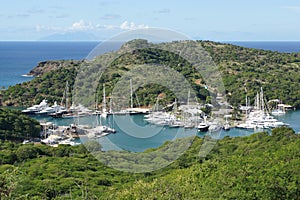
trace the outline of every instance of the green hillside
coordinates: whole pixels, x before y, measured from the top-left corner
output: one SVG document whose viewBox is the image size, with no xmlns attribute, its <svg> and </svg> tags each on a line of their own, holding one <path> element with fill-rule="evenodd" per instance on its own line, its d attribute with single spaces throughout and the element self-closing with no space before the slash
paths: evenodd
<svg viewBox="0 0 300 200">
<path fill-rule="evenodd" d="M 237 105 L 244 103 L 246 94 L 254 101 L 254 97 L 257 91 L 262 87 L 268 99 L 281 99 L 285 104 L 290 104 L 299 108 L 300 104 L 300 75 L 299 71 L 300 57 L 300 53 L 281 53 L 247 48 L 226 44 L 207 41 L 197 41 L 189 43 L 191 46 L 201 44 L 204 50 L 209 53 L 212 59 L 219 69 L 225 86 L 225 91 L 229 102 L 233 105 Z M 137 49 L 129 53 L 125 51 L 128 46 L 135 47 L 147 42 L 143 40 L 135 40 L 124 45 L 118 52 L 121 55 L 111 63 L 99 81 L 98 91 L 99 103 L 102 99 L 102 83 L 106 83 L 106 92 L 108 97 L 116 84 L 126 72 L 136 67 L 144 64 L 156 66 L 161 65 L 167 66 L 179 72 L 186 77 L 197 94 L 198 101 L 203 102 L 207 101 L 209 95 L 208 90 L 204 89 L 206 80 L 202 79 L 201 72 L 197 71 L 194 66 L 178 55 L 164 49 L 171 47 L 175 49 L 180 47 L 183 42 L 177 42 L 157 44 L 148 44 L 148 48 L 141 49 Z M 43 98 L 47 98 L 51 103 L 55 100 L 60 102 L 63 96 L 66 80 L 72 86 L 81 64 L 71 62 L 60 68 L 56 67 L 29 82 L 10 87 L 6 90 L 2 92 L 2 105 L 25 106 L 40 102 Z M 154 104 L 158 95 L 166 93 L 165 104 L 174 100 L 174 94 L 158 84 L 152 84 L 138 89 L 135 92 L 138 97 L 140 105 L 148 106 Z M 114 55 L 112 52 L 101 56 L 93 61 L 94 65 L 105 58 Z M 83 83 L 82 88 L 88 89 L 92 86 L 87 83 Z M 215 88 L 209 88 L 212 95 L 216 95 Z M 89 73 L 93 76 L 92 69 Z M 90 98 L 94 98 L 93 94 Z"/>
<path fill-rule="evenodd" d="M 157 171 L 137 174 L 118 171 L 107 167 L 88 153 L 82 145 L 74 147 L 61 145 L 56 149 L 45 145 L 24 145 L 6 142 L 2 142 L 0 146 L 0 183 L 1 187 L 0 194 L 1 199 L 137 199 L 299 199 L 300 193 L 299 185 L 300 175 L 299 169 L 300 165 L 300 137 L 291 129 L 283 127 L 272 130 L 272 135 L 265 133 L 257 133 L 247 137 L 227 138 L 218 141 L 213 150 L 206 158 L 199 159 L 199 152 L 203 139 L 196 138 L 190 148 L 177 160 L 167 167 Z"/>
</svg>

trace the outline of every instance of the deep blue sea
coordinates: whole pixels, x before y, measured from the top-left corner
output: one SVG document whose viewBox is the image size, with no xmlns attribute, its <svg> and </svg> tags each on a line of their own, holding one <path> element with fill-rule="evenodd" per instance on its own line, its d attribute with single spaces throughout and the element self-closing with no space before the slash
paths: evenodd
<svg viewBox="0 0 300 200">
<path fill-rule="evenodd" d="M 30 80 L 30 78 L 22 76 L 22 75 L 26 74 L 40 62 L 42 61 L 53 60 L 71 59 L 78 60 L 84 59 L 88 54 L 98 43 L 96 42 L 0 42 L 0 87 L 6 87 L 20 83 Z"/>
<path fill-rule="evenodd" d="M 267 50 L 282 52 L 288 53 L 299 52 L 300 52 L 300 41 L 280 41 L 276 42 L 268 41 L 260 41 L 256 42 L 252 41 L 233 41 L 231 42 L 225 42 L 232 44 L 245 47 L 252 48 Z"/>
<path fill-rule="evenodd" d="M 48 60 L 54 60 L 69 59 L 80 60 L 86 58 L 91 51 L 100 43 L 96 42 L 0 42 L 0 87 L 6 87 L 32 79 L 30 78 L 21 76 L 26 74 L 40 62 Z M 110 149 L 110 143 L 112 142 L 122 149 L 133 151 L 142 151 L 148 148 L 157 147 L 164 143 L 167 140 L 172 140 L 174 137 L 174 131 L 167 129 L 158 137 L 154 137 L 148 141 L 146 143 L 144 139 L 137 140 L 136 138 L 131 138 L 120 130 L 115 134 L 101 139 L 103 145 L 106 149 Z M 225 42 L 246 47 L 263 49 L 281 52 L 300 52 L 300 42 Z M 298 133 L 300 130 L 300 111 L 292 111 L 280 120 L 290 124 Z M 252 134 L 254 132 L 237 129 L 232 129 L 230 132 L 222 132 L 221 138 L 227 135 L 234 136 L 244 136 Z M 60 125 L 73 123 L 72 119 L 66 120 L 46 118 L 45 120 L 53 120 L 53 122 Z M 194 131 L 191 130 L 185 131 L 179 134 L 188 135 L 193 135 Z M 110 46 L 103 49 L 111 50 Z M 143 122 L 140 123 L 144 126 Z"/>
</svg>

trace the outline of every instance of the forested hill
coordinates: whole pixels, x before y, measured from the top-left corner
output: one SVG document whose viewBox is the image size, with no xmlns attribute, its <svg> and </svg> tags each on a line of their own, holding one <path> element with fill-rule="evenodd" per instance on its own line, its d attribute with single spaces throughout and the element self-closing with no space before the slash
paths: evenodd
<svg viewBox="0 0 300 200">
<path fill-rule="evenodd" d="M 300 53 L 283 53 L 254 49 L 227 44 L 219 43 L 208 41 L 196 41 L 196 43 L 201 45 L 210 55 L 222 74 L 227 96 L 229 101 L 233 105 L 238 105 L 245 102 L 245 96 L 250 97 L 253 103 L 256 92 L 260 90 L 260 86 L 264 89 L 267 99 L 279 99 L 286 103 L 300 108 L 300 75 L 299 71 L 300 59 Z M 131 53 L 126 53 L 115 60 L 106 72 L 99 83 L 105 82 L 107 94 L 111 92 L 115 83 L 119 80 L 121 76 L 136 65 L 145 64 L 162 64 L 170 67 L 178 71 L 184 75 L 196 91 L 198 99 L 203 102 L 207 99 L 208 93 L 204 88 L 205 83 L 201 78 L 201 74 L 196 71 L 191 64 L 170 52 L 156 49 L 154 44 L 152 48 L 135 50 Z M 63 95 L 65 85 L 67 81 L 72 85 L 76 76 L 80 63 L 76 62 L 70 62 L 64 65 L 63 66 L 59 61 L 51 63 L 64 67 L 56 67 L 29 82 L 13 86 L 2 92 L 2 105 L 26 106 L 35 103 L 39 103 L 43 98 L 47 98 L 51 103 L 55 100 L 60 101 Z M 158 85 L 151 85 L 146 88 L 142 88 L 136 92 L 142 105 L 153 105 L 158 94 L 166 93 L 165 103 L 172 101 L 174 97 L 171 93 L 164 88 Z M 171 43 L 160 44 L 160 47 L 170 45 L 176 46 L 181 42 L 173 42 Z M 138 46 L 140 42 L 146 42 L 141 40 L 135 40 L 129 44 Z M 102 84 L 100 84 L 99 90 L 99 102 L 102 98 Z M 39 66 L 40 69 L 49 64 L 50 61 Z"/>
<path fill-rule="evenodd" d="M 208 51 L 213 60 L 220 68 L 220 70 L 223 74 L 223 78 L 226 89 L 230 94 L 229 98 L 232 103 L 243 101 L 247 90 L 248 97 L 254 97 L 256 93 L 262 86 L 268 99 L 278 99 L 282 100 L 286 103 L 291 104 L 299 108 L 300 104 L 300 53 L 282 53 L 270 51 L 242 47 L 234 45 L 205 41 L 199 41 L 207 52 Z"/>
<path fill-rule="evenodd" d="M 0 141 L 0 181 L 1 185 L 0 196 L 6 199 L 180 199 L 283 199 L 299 199 L 300 189 L 299 185 L 300 175 L 299 169 L 300 165 L 300 137 L 291 128 L 281 127 L 272 130 L 272 134 L 264 133 L 257 133 L 247 137 L 225 138 L 218 141 L 213 150 L 206 158 L 199 158 L 199 152 L 203 139 L 196 137 L 189 149 L 177 160 L 169 166 L 160 170 L 146 173 L 131 173 L 118 171 L 106 166 L 87 152 L 83 145 L 73 147 L 64 145 L 54 148 L 44 145 L 24 145 Z M 168 155 L 156 159 L 152 162 L 159 162 L 163 159 L 168 159 Z M 124 164 L 124 158 L 120 157 L 116 162 L 120 165 Z M 115 156 L 121 155 L 118 151 Z"/>
<path fill-rule="evenodd" d="M 41 130 L 39 122 L 27 116 L 21 114 L 21 112 L 16 110 L 12 110 L 1 108 L 0 109 L 0 140 L 19 141 L 19 142 L 25 140 L 23 139 L 35 138 L 40 137 L 40 132 Z"/>
</svg>

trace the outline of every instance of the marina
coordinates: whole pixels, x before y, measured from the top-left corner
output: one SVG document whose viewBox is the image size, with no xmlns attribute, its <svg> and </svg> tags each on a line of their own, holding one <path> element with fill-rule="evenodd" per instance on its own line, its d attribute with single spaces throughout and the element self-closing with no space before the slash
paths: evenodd
<svg viewBox="0 0 300 200">
<path fill-rule="evenodd" d="M 290 126 L 289 120 L 280 119 L 291 112 L 286 105 L 279 101 L 271 101 L 276 103 L 275 109 L 271 112 L 268 106 L 265 102 L 265 97 L 262 89 L 256 96 L 254 106 L 248 105 L 248 97 L 246 97 L 246 105 L 239 108 L 244 114 L 242 121 L 232 120 L 232 110 L 225 107 L 222 109 L 214 109 L 214 105 L 208 104 L 190 103 L 190 90 L 187 96 L 187 102 L 182 102 L 180 106 L 175 99 L 172 104 L 167 105 L 168 111 L 164 109 L 158 109 L 158 97 L 152 110 L 133 106 L 132 80 L 130 78 L 130 106 L 119 111 L 113 111 L 112 104 L 112 98 L 109 99 L 109 111 L 108 109 L 105 90 L 105 84 L 103 84 L 103 97 L 102 104 L 99 111 L 98 103 L 97 99 L 94 111 L 80 104 L 68 106 L 68 81 L 66 85 L 65 95 L 60 106 L 55 102 L 51 107 L 45 98 L 40 104 L 24 109 L 22 112 L 31 116 L 40 121 L 43 128 L 42 142 L 50 145 L 65 144 L 76 145 L 90 139 L 97 140 L 102 144 L 104 150 L 112 150 L 121 149 L 129 151 L 143 151 L 149 148 L 153 148 L 161 146 L 164 142 L 184 137 L 195 136 L 203 137 L 212 132 L 219 132 L 218 140 L 226 136 L 232 137 L 249 135 L 255 132 L 264 131 L 269 131 L 274 128 L 282 126 Z M 208 115 L 202 110 L 208 108 L 212 110 Z M 223 98 L 219 97 L 219 106 L 222 106 L 221 102 Z M 48 123 L 51 124 L 52 129 L 48 128 Z M 285 113 L 278 114 L 281 111 Z"/>
<path fill-rule="evenodd" d="M 204 137 L 207 132 L 200 132 L 195 128 L 189 128 L 189 129 L 182 127 L 173 128 L 166 126 L 160 126 L 149 123 L 144 120 L 145 116 L 144 114 L 139 114 L 135 115 L 110 115 L 104 119 L 99 117 L 101 120 L 102 125 L 108 125 L 115 129 L 116 133 L 107 135 L 96 139 L 102 145 L 104 150 L 125 150 L 137 152 L 140 152 L 150 148 L 156 148 L 160 146 L 165 142 L 184 137 L 193 136 Z M 300 110 L 292 110 L 287 112 L 284 116 L 276 116 L 275 118 L 285 123 L 289 124 L 290 127 L 294 129 L 296 133 L 300 132 Z M 232 137 L 241 137 L 248 136 L 256 132 L 267 131 L 269 129 L 248 129 L 230 128 L 230 130 L 220 130 L 219 139 L 223 138 L 227 136 Z M 47 116 L 39 116 L 33 115 L 32 117 L 38 120 L 51 122 L 59 126 L 67 126 L 78 122 L 78 118 L 54 118 Z M 86 116 L 80 118 L 80 124 L 88 124 L 92 121 L 94 124 L 95 120 L 95 116 Z M 88 137 L 81 137 L 76 139 L 77 142 L 83 142 L 89 139 Z"/>
</svg>

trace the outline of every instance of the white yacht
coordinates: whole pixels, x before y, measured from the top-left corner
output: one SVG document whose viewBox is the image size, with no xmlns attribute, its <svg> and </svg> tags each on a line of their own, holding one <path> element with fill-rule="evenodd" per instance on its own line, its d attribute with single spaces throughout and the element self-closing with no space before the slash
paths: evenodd
<svg viewBox="0 0 300 200">
<path fill-rule="evenodd" d="M 207 132 L 210 126 L 211 125 L 207 122 L 206 118 L 207 120 L 207 116 L 204 116 L 203 119 L 203 121 L 199 123 L 197 127 L 198 129 L 198 131 L 203 132 Z"/>
<path fill-rule="evenodd" d="M 61 111 L 66 111 L 66 108 L 57 104 L 56 100 L 52 106 L 48 106 L 37 112 L 34 114 L 44 115 L 48 115 L 52 113 L 63 112 Z"/>
<path fill-rule="evenodd" d="M 40 104 L 31 106 L 32 107 L 29 107 L 26 109 L 22 111 L 22 113 L 27 114 L 34 114 L 41 111 L 42 110 L 48 107 L 48 104 L 46 99 L 44 99 Z"/>
<path fill-rule="evenodd" d="M 287 114 L 286 113 L 284 110 L 280 109 L 276 109 L 272 111 L 271 114 L 275 116 L 279 116 Z"/>
<path fill-rule="evenodd" d="M 248 113 L 246 113 L 246 119 L 244 123 L 238 125 L 237 128 L 254 129 L 258 129 L 256 128 L 263 129 L 275 128 L 276 127 L 289 125 L 279 121 L 272 116 L 266 111 L 264 103 L 264 97 L 262 88 L 260 94 L 257 94 L 256 101 L 255 110 L 251 111 L 248 115 Z"/>
</svg>

